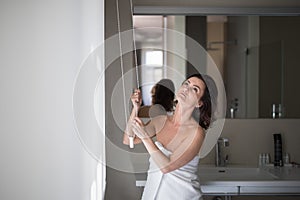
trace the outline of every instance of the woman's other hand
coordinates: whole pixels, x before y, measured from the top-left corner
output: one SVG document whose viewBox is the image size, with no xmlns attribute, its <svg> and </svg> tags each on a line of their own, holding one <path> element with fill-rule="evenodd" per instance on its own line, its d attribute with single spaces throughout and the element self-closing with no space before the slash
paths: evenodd
<svg viewBox="0 0 300 200">
<path fill-rule="evenodd" d="M 149 138 L 150 137 L 148 133 L 145 130 L 144 125 L 141 119 L 137 117 L 136 116 L 132 122 L 132 129 L 135 135 L 141 139 Z"/>
</svg>

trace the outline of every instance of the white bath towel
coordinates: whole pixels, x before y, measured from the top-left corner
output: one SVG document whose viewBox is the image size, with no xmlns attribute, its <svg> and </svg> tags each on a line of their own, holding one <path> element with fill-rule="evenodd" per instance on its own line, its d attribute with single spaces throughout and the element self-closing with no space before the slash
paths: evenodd
<svg viewBox="0 0 300 200">
<path fill-rule="evenodd" d="M 197 200 L 201 199 L 201 193 L 200 184 L 198 179 L 197 172 L 199 160 L 199 156 L 196 156 L 195 158 L 181 168 L 165 174 L 162 173 L 150 156 L 149 162 L 150 162 L 148 173 L 147 181 L 144 190 L 142 198 L 144 200 Z M 164 148 L 162 144 L 158 142 L 155 142 L 156 146 L 168 157 L 173 153 Z"/>
</svg>

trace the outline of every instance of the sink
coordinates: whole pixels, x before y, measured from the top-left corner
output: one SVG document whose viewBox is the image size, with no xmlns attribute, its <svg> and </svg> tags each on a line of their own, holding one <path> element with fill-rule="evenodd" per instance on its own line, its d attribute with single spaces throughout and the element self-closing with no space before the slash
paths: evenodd
<svg viewBox="0 0 300 200">
<path fill-rule="evenodd" d="M 205 180 L 214 181 L 246 181 L 269 180 L 273 180 L 278 178 L 277 176 L 272 173 L 270 173 L 264 169 L 252 167 L 201 167 L 200 165 L 199 172 L 199 176 L 200 180 L 205 181 Z"/>
<path fill-rule="evenodd" d="M 300 180 L 300 168 L 288 167 L 265 167 L 264 170 L 283 180 Z"/>
<path fill-rule="evenodd" d="M 203 194 L 212 195 L 278 195 L 276 194 L 284 195 L 282 194 L 291 195 L 300 195 L 300 168 L 283 168 L 265 167 L 259 168 L 255 167 L 232 165 L 227 166 L 229 167 L 220 167 L 200 165 L 198 172 L 199 178 L 201 185 L 201 189 Z"/>
</svg>

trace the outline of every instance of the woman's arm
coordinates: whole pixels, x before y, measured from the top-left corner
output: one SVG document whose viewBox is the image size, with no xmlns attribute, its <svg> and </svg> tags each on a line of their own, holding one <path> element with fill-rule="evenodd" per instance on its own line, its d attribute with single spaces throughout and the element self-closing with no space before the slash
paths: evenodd
<svg viewBox="0 0 300 200">
<path fill-rule="evenodd" d="M 195 156 L 199 154 L 200 149 L 204 140 L 205 135 L 203 130 L 200 126 L 194 131 L 195 132 L 185 139 L 173 153 L 170 157 L 168 162 L 163 163 L 161 167 L 161 171 L 164 173 L 167 173 L 177 169 L 185 165 L 192 160 Z"/>
<path fill-rule="evenodd" d="M 136 137 L 135 138 L 133 133 L 131 124 L 134 119 L 136 116 L 137 108 L 133 107 L 132 112 L 126 126 L 126 130 L 124 131 L 123 138 L 123 144 L 128 145 L 129 145 L 129 136 L 133 136 L 134 138 L 134 144 L 137 144 L 142 142 L 140 138 Z"/>
<path fill-rule="evenodd" d="M 139 137 L 135 137 L 134 133 L 132 129 L 132 123 L 134 122 L 135 118 L 138 119 L 141 126 L 143 126 L 145 131 L 147 132 L 148 136 L 153 137 L 155 134 L 155 128 L 153 123 L 151 123 L 151 119 L 147 124 L 145 127 L 143 123 L 139 118 L 137 118 L 137 114 L 140 107 L 142 101 L 140 93 L 140 90 L 137 89 L 131 97 L 132 105 L 133 103 L 133 108 L 131 114 L 127 123 L 126 130 L 124 131 L 123 138 L 123 144 L 129 145 L 130 144 L 129 137 L 132 136 L 134 137 L 134 141 L 133 139 L 134 144 L 137 144 L 142 142 L 142 141 Z"/>
<path fill-rule="evenodd" d="M 142 143 L 141 142 L 141 141 L 138 137 L 134 137 L 133 133 L 131 124 L 134 119 L 136 116 L 141 105 L 142 101 L 140 91 L 139 89 L 135 89 L 135 90 L 131 97 L 132 104 L 133 106 L 132 111 L 127 123 L 126 128 L 124 131 L 123 138 L 123 144 L 129 145 L 130 144 L 129 139 L 130 136 L 135 138 L 134 139 L 134 144 Z"/>
<path fill-rule="evenodd" d="M 198 128 L 195 132 L 196 133 L 192 134 L 181 143 L 178 149 L 176 149 L 170 157 L 165 156 L 156 146 L 151 139 L 147 138 L 143 138 L 142 141 L 154 161 L 158 166 L 163 173 L 167 173 L 177 169 L 183 166 L 189 162 L 198 154 L 203 142 L 204 138 L 204 134 L 202 128 Z"/>
</svg>

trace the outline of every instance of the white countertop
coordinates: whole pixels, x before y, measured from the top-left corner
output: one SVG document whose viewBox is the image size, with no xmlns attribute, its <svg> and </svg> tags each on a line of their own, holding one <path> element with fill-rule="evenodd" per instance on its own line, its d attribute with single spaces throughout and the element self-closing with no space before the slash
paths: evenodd
<svg viewBox="0 0 300 200">
<path fill-rule="evenodd" d="M 203 194 L 208 195 L 254 195 L 252 194 L 260 195 L 258 194 L 267 195 L 300 195 L 300 168 L 290 167 L 286 167 L 274 168 L 273 166 L 261 168 L 242 166 L 216 167 L 212 166 L 200 166 L 199 171 L 199 176 L 201 187 Z M 141 187 L 145 186 L 145 177 L 141 178 L 137 177 L 136 186 Z"/>
</svg>

